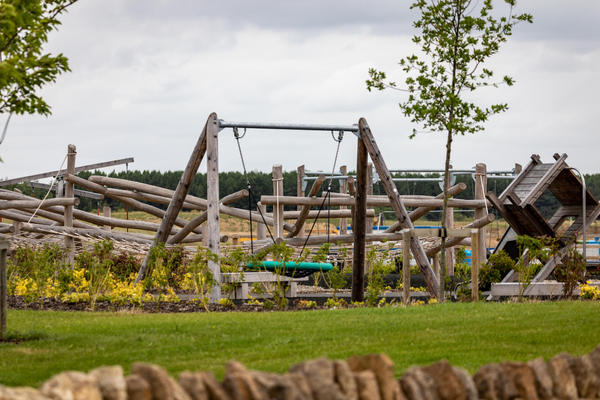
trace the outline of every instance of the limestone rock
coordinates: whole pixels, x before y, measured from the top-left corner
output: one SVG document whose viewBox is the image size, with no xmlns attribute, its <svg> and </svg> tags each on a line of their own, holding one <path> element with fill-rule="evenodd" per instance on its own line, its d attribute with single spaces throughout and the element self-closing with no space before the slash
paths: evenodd
<svg viewBox="0 0 600 400">
<path fill-rule="evenodd" d="M 595 399 L 600 395 L 600 383 L 592 361 L 589 355 L 585 355 L 581 357 L 570 357 L 568 358 L 571 371 L 574 375 L 578 392 L 580 398 Z"/>
<path fill-rule="evenodd" d="M 590 360 L 594 366 L 596 372 L 599 377 L 600 377 L 600 345 L 599 345 L 588 355 L 590 356 Z"/>
<path fill-rule="evenodd" d="M 467 400 L 467 393 L 465 385 L 462 379 L 456 374 L 447 360 L 442 360 L 422 369 L 432 377 L 436 384 L 438 394 L 441 400 Z"/>
<path fill-rule="evenodd" d="M 541 400 L 552 400 L 554 396 L 553 385 L 554 385 L 549 371 L 548 366 L 542 357 L 540 357 L 535 359 L 528 362 L 527 364 L 531 369 L 533 373 L 535 378 L 537 391 L 538 395 Z"/>
<path fill-rule="evenodd" d="M 574 400 L 578 399 L 578 393 L 575 378 L 570 368 L 569 361 L 569 355 L 563 353 L 551 358 L 547 363 L 548 369 L 553 382 L 553 387 L 554 395 L 561 400 Z"/>
<path fill-rule="evenodd" d="M 50 398 L 40 393 L 40 391 L 29 387 L 17 387 L 13 388 L 7 387 L 0 385 L 0 400 L 50 400 Z"/>
<path fill-rule="evenodd" d="M 308 391 L 308 399 L 305 393 L 302 392 L 292 379 L 289 374 L 284 375 L 265 373 L 264 372 L 252 371 L 251 373 L 256 382 L 264 388 L 268 394 L 270 400 L 306 400 L 311 399 L 310 388 Z"/>
<path fill-rule="evenodd" d="M 355 372 L 360 372 L 366 370 L 372 371 L 375 375 L 379 386 L 380 394 L 382 400 L 404 400 L 405 397 L 401 390 L 399 385 L 394 376 L 394 365 L 391 359 L 386 354 L 371 354 L 364 356 L 356 356 L 350 357 L 347 361 L 351 370 Z"/>
<path fill-rule="evenodd" d="M 515 385 L 510 378 L 498 364 L 489 364 L 481 367 L 475 374 L 473 378 L 477 388 L 480 399 L 497 400 L 511 400 L 517 397 L 519 394 Z"/>
<path fill-rule="evenodd" d="M 150 386 L 153 399 L 159 400 L 175 400 L 173 393 L 173 389 L 166 370 L 156 365 L 137 362 L 133 364 L 131 371 L 133 375 L 136 374 L 143 378 Z"/>
<path fill-rule="evenodd" d="M 96 381 L 96 383 L 104 399 L 105 400 L 128 400 L 127 391 L 127 386 L 123 372 L 122 366 L 118 365 L 117 366 L 105 367 L 100 367 L 89 371 L 88 375 L 92 376 Z"/>
<path fill-rule="evenodd" d="M 258 385 L 250 373 L 241 363 L 234 361 L 229 361 L 226 366 L 226 373 L 224 378 L 223 385 L 234 400 L 269 400 L 267 392 L 262 386 Z"/>
<path fill-rule="evenodd" d="M 290 373 L 286 374 L 295 384 L 298 388 L 304 398 L 308 400 L 314 400 L 311 388 L 307 378 L 304 374 L 298 373 Z"/>
<path fill-rule="evenodd" d="M 308 361 L 295 365 L 290 368 L 290 372 L 303 374 L 306 378 L 311 389 L 314 400 L 345 400 L 346 398 L 341 389 L 335 381 L 334 365 L 332 361 L 323 357 L 314 360 Z"/>
<path fill-rule="evenodd" d="M 357 386 L 357 382 L 346 361 L 340 360 L 334 361 L 334 366 L 335 380 L 338 384 L 345 395 L 347 400 L 358 400 L 359 398 Z M 377 391 L 379 391 L 379 387 L 377 387 Z"/>
<path fill-rule="evenodd" d="M 47 381 L 43 383 L 40 392 L 46 396 L 56 400 L 102 400 L 102 395 L 98 387 L 94 378 L 81 372 L 71 371 L 67 371 L 54 376 Z"/>
<path fill-rule="evenodd" d="M 136 374 L 131 374 L 125 378 L 128 398 L 128 400 L 152 400 L 152 394 L 150 385 L 145 379 L 140 376 Z"/>
<path fill-rule="evenodd" d="M 375 373 L 369 370 L 363 370 L 365 371 L 357 372 L 354 376 L 358 393 L 358 398 L 361 400 L 381 400 L 378 383 L 376 378 Z"/>
<path fill-rule="evenodd" d="M 221 384 L 217 380 L 213 374 L 209 372 L 203 372 L 199 374 L 203 380 L 210 398 L 212 400 L 231 400 L 231 396 L 226 392 Z"/>
<path fill-rule="evenodd" d="M 479 397 L 476 385 L 471 376 L 466 370 L 457 367 L 453 367 L 454 373 L 460 378 L 464 385 L 466 392 L 467 400 L 479 400 Z"/>
<path fill-rule="evenodd" d="M 440 400 L 437 387 L 434 379 L 420 367 L 411 367 L 403 374 L 400 380 L 401 387 L 404 393 L 409 400 Z"/>
<path fill-rule="evenodd" d="M 192 373 L 188 371 L 182 371 L 179 376 L 179 383 L 184 390 L 188 393 L 193 400 L 210 400 L 206 386 L 202 374 L 198 373 Z"/>
<path fill-rule="evenodd" d="M 536 382 L 534 374 L 531 368 L 526 364 L 519 362 L 501 362 L 499 365 L 509 376 L 515 385 L 519 393 L 520 398 L 528 400 L 540 400 L 537 391 Z"/>
<path fill-rule="evenodd" d="M 192 400 L 191 396 L 185 390 L 175 379 L 170 376 L 168 377 L 172 390 L 173 396 L 175 400 Z"/>
</svg>

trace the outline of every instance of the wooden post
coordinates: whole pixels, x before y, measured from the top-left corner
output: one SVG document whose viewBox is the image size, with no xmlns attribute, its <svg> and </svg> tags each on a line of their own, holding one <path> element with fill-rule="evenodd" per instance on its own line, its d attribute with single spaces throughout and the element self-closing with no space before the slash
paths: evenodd
<svg viewBox="0 0 600 400">
<path fill-rule="evenodd" d="M 267 232 L 266 225 L 260 221 L 258 222 L 257 223 L 257 240 L 263 240 L 267 238 Z M 261 210 L 260 211 L 264 216 L 266 213 L 266 206 L 261 204 L 259 201 L 257 204 L 257 208 Z M 252 223 L 251 220 L 250 223 Z"/>
<path fill-rule="evenodd" d="M 365 228 L 366 228 L 367 180 L 368 152 L 363 140 L 359 139 L 357 147 L 357 170 L 355 194 L 355 213 L 353 218 L 354 226 L 353 230 L 354 242 L 353 265 L 352 294 L 350 299 L 354 302 L 360 302 L 364 301 L 364 280 L 366 233 Z"/>
<path fill-rule="evenodd" d="M 363 117 L 359 121 L 359 125 L 362 141 L 367 149 L 375 166 L 399 222 L 404 229 L 415 229 L 401 199 L 380 151 L 371 132 L 367 122 Z M 439 285 L 438 280 L 435 276 L 423 249 L 420 240 L 416 237 L 411 237 L 411 250 L 416 261 L 427 283 L 429 293 L 434 297 L 439 298 Z"/>
<path fill-rule="evenodd" d="M 406 305 L 410 304 L 410 284 L 411 286 L 410 277 L 410 251 L 411 229 L 402 229 L 403 237 L 403 304 Z"/>
<path fill-rule="evenodd" d="M 104 217 L 111 218 L 111 208 L 108 206 L 104 206 L 103 209 L 103 215 Z M 107 231 L 111 231 L 111 226 L 109 225 L 104 225 L 104 230 Z"/>
<path fill-rule="evenodd" d="M 218 144 L 218 136 L 219 130 L 218 125 L 218 121 L 215 114 L 207 123 L 206 135 L 207 169 L 207 184 L 208 188 L 207 195 L 207 221 L 206 232 L 202 234 L 208 237 L 208 250 L 215 255 L 220 256 L 220 215 L 219 210 L 220 206 L 219 187 Z M 207 264 L 213 275 L 215 282 L 209 297 L 211 303 L 217 303 L 221 298 L 221 271 L 219 262 L 210 260 Z"/>
<path fill-rule="evenodd" d="M 344 235 L 347 234 L 347 220 L 346 218 L 342 218 L 338 221 L 340 226 L 339 233 L 340 235 Z M 348 190 L 347 183 L 347 179 L 343 179 L 341 182 L 340 187 L 340 193 L 346 194 Z M 347 176 L 347 166 L 343 165 L 345 166 L 342 166 L 340 170 L 341 170 L 342 176 Z M 347 208 L 346 206 L 342 206 L 341 205 L 340 210 L 344 209 L 348 209 Z"/>
<path fill-rule="evenodd" d="M 446 265 L 447 276 L 454 276 L 454 249 L 446 247 L 446 257 L 445 261 Z M 454 229 L 454 214 L 453 207 L 448 207 L 447 211 L 446 220 L 446 225 L 447 229 Z M 439 268 L 438 271 L 439 273 Z"/>
<path fill-rule="evenodd" d="M 6 240 L 6 236 L 0 234 L 0 339 L 4 338 L 6 334 L 7 324 L 7 252 L 10 246 L 10 242 Z"/>
<path fill-rule="evenodd" d="M 167 239 L 183 203 L 185 199 L 190 186 L 201 162 L 206 152 L 207 144 L 207 131 L 209 127 L 215 129 L 218 133 L 218 118 L 216 113 L 212 113 L 209 117 L 205 125 L 193 151 L 189 161 L 163 218 L 159 229 L 156 234 L 155 243 L 151 248 L 146 256 L 134 283 L 138 283 L 145 278 L 149 260 L 149 253 L 156 244 L 160 243 L 164 243 Z"/>
<path fill-rule="evenodd" d="M 432 268 L 434 273 L 438 280 L 439 282 L 440 276 L 440 263 L 439 256 L 440 255 L 436 254 L 432 257 L 433 261 Z"/>
<path fill-rule="evenodd" d="M 305 165 L 302 165 L 297 168 L 297 197 L 304 197 L 304 192 L 302 189 L 302 178 L 305 173 Z M 295 236 L 298 237 L 304 237 L 305 233 L 304 224 L 303 224 L 296 233 Z M 303 207 L 300 205 L 298 205 L 297 208 L 298 211 L 301 211 Z"/>
<path fill-rule="evenodd" d="M 471 278 L 472 286 L 471 284 L 472 294 L 472 301 L 477 302 L 479 298 L 478 287 L 479 286 L 478 277 L 479 268 L 481 261 L 478 250 L 480 246 L 478 242 L 479 240 L 479 236 L 478 232 L 482 229 L 477 230 L 473 229 L 471 232 Z"/>
<path fill-rule="evenodd" d="M 367 167 L 367 196 L 372 196 L 373 194 L 373 167 L 372 163 L 369 163 Z M 373 218 L 367 218 L 366 221 L 366 230 L 367 234 L 369 234 L 373 233 Z M 367 209 L 372 209 L 375 207 L 369 206 L 368 205 Z"/>
<path fill-rule="evenodd" d="M 487 178 L 486 165 L 481 163 L 476 165 L 475 180 L 475 199 L 485 201 L 485 195 L 487 191 Z M 487 228 L 484 226 L 479 228 L 478 239 L 478 255 L 480 262 L 486 261 L 486 246 Z M 483 218 L 487 213 L 487 209 L 483 208 L 476 208 L 474 212 L 474 219 L 477 220 Z"/>
<path fill-rule="evenodd" d="M 279 205 L 278 207 L 276 204 L 273 208 L 273 218 L 275 222 L 273 235 L 275 240 L 279 239 L 279 238 L 283 239 L 284 235 L 283 228 L 283 224 L 284 222 L 283 217 L 284 205 Z M 284 195 L 283 188 L 283 182 L 282 165 L 278 164 L 272 167 L 273 195 L 277 197 Z"/>
<path fill-rule="evenodd" d="M 67 164 L 67 173 L 72 175 L 74 174 L 76 157 L 76 146 L 72 144 L 68 145 Z M 64 239 L 65 245 L 67 249 L 68 263 L 72 266 L 74 266 L 74 260 L 75 256 L 74 249 L 74 238 L 70 236 L 65 236 Z M 73 206 L 64 206 L 64 226 L 68 228 L 73 227 Z M 74 198 L 74 184 L 67 181 L 65 189 L 65 198 Z"/>
</svg>

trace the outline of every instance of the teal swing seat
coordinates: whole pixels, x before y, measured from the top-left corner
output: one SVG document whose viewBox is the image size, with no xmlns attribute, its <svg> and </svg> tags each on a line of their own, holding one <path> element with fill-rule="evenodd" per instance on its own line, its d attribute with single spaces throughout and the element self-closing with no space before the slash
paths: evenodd
<svg viewBox="0 0 600 400">
<path fill-rule="evenodd" d="M 249 269 L 258 270 L 264 269 L 265 270 L 277 273 L 281 273 L 282 270 L 284 275 L 290 277 L 294 277 L 298 278 L 305 277 L 317 272 L 327 272 L 333 270 L 333 265 L 330 263 L 304 262 L 296 263 L 294 262 L 284 263 L 277 261 L 264 261 L 256 264 L 252 263 L 247 264 Z"/>
</svg>

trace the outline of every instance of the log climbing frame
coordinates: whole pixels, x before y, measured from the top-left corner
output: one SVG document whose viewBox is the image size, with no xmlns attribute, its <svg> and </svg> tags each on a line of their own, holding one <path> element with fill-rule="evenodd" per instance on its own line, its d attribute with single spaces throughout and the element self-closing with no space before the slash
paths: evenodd
<svg viewBox="0 0 600 400">
<path fill-rule="evenodd" d="M 203 158 L 207 156 L 207 218 L 206 245 L 212 253 L 220 255 L 219 198 L 218 135 L 220 131 L 227 128 L 264 129 L 308 131 L 350 132 L 357 136 L 357 167 L 354 224 L 357 229 L 353 231 L 355 248 L 353 262 L 352 301 L 364 301 L 364 281 L 365 259 L 368 174 L 368 159 L 371 158 L 402 229 L 414 229 L 413 225 L 368 124 L 364 118 L 360 119 L 357 125 L 315 125 L 231 122 L 218 119 L 217 113 L 211 113 L 207 120 L 156 234 L 153 246 L 166 242 L 195 175 Z M 410 247 L 415 260 L 426 280 L 429 292 L 433 297 L 438 297 L 439 284 L 419 239 L 411 236 Z M 211 302 L 217 302 L 221 297 L 220 266 L 215 262 L 210 261 L 209 265 L 217 282 L 209 296 Z M 150 258 L 149 251 L 141 267 L 136 281 L 142 280 L 145 276 Z"/>
</svg>

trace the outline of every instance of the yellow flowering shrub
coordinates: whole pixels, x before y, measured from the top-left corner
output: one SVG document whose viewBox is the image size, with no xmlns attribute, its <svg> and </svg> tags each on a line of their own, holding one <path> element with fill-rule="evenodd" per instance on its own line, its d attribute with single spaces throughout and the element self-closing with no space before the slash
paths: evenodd
<svg viewBox="0 0 600 400">
<path fill-rule="evenodd" d="M 580 292 L 580 297 L 583 299 L 599 299 L 600 297 L 600 288 L 596 286 L 592 286 L 589 282 L 586 282 L 586 283 L 579 286 Z"/>
</svg>

